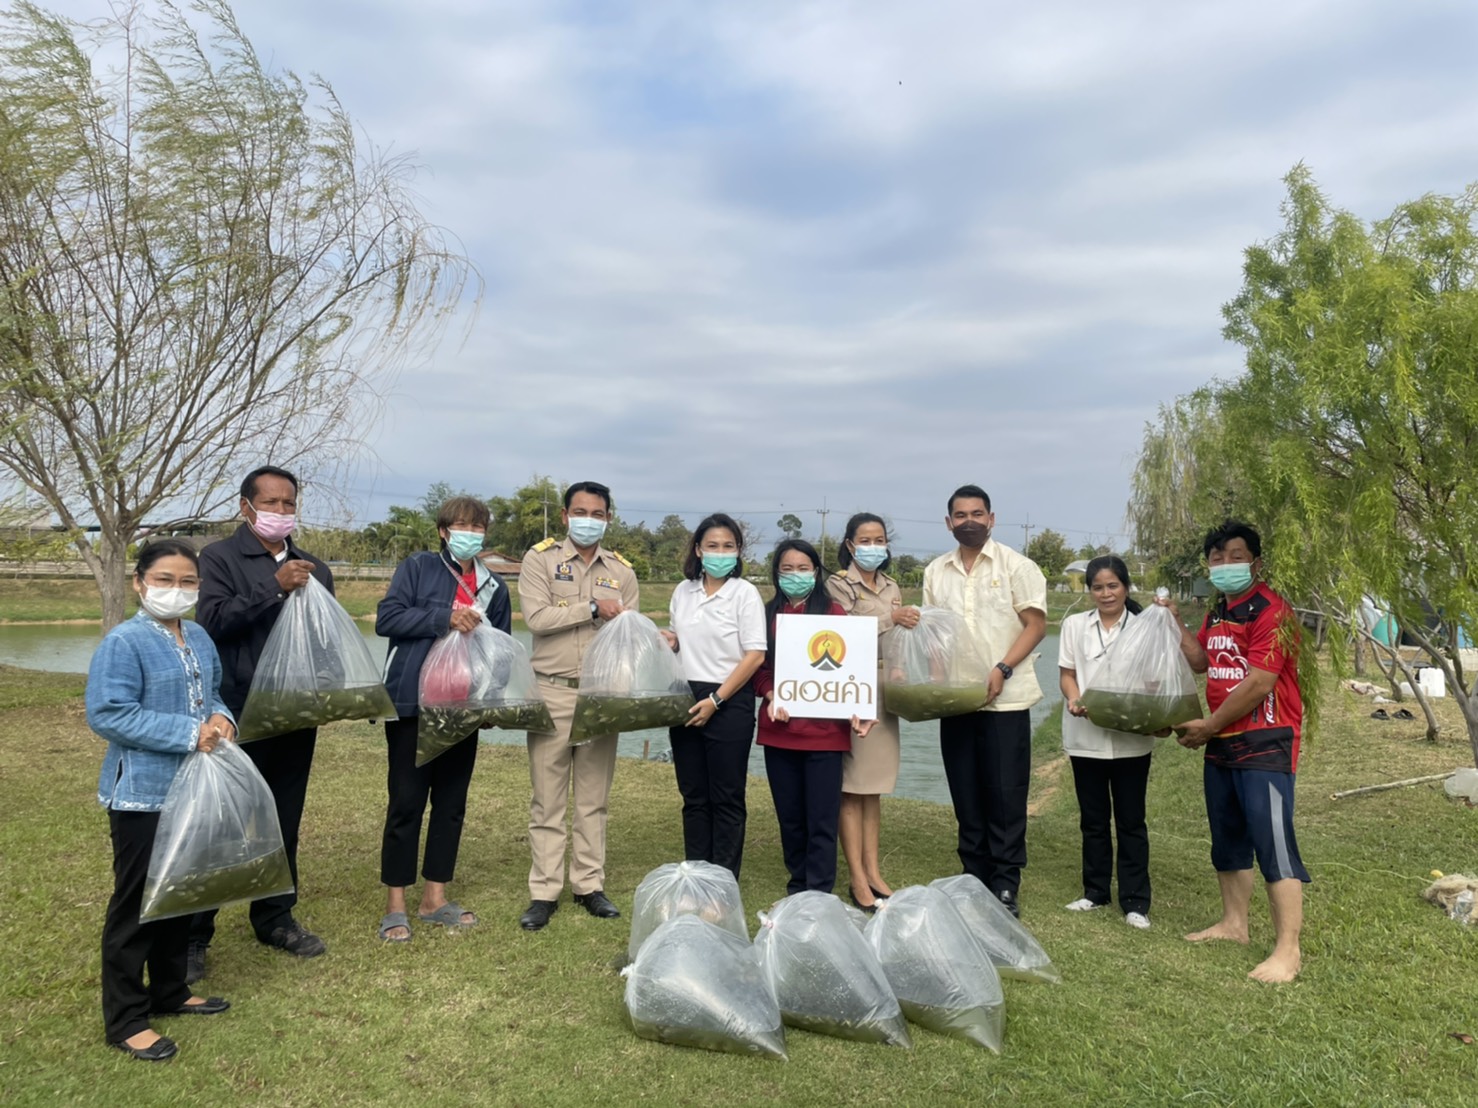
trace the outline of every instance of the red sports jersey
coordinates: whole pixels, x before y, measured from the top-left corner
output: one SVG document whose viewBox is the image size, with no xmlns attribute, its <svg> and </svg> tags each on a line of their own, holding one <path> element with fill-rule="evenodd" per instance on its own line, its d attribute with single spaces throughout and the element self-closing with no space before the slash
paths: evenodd
<svg viewBox="0 0 1478 1108">
<path fill-rule="evenodd" d="M 1223 595 L 1207 615 L 1197 638 L 1208 655 L 1206 699 L 1213 713 L 1223 704 L 1231 690 L 1248 676 L 1249 667 L 1278 674 L 1274 690 L 1249 715 L 1223 729 L 1206 747 L 1206 759 L 1231 768 L 1246 768 L 1296 773 L 1301 732 L 1302 704 L 1296 669 L 1297 620 L 1290 606 L 1261 582 L 1246 597 L 1231 607 Z"/>
</svg>

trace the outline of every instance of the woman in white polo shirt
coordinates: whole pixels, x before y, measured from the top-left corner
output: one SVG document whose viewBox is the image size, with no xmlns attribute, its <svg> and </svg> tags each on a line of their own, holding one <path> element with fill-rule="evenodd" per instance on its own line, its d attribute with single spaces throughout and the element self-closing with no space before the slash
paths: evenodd
<svg viewBox="0 0 1478 1108">
<path fill-rule="evenodd" d="M 741 527 L 727 515 L 716 513 L 704 519 L 695 530 L 684 564 L 684 579 L 671 595 L 669 643 L 678 651 L 695 700 L 687 726 L 670 729 L 673 762 L 682 799 L 685 858 L 722 865 L 738 876 L 742 859 L 747 812 L 746 803 L 747 768 L 755 729 L 754 697 L 750 680 L 765 658 L 767 636 L 763 602 L 757 589 L 743 578 L 743 540 Z"/>
<path fill-rule="evenodd" d="M 1149 851 L 1146 821 L 1146 792 L 1154 738 L 1100 728 L 1089 720 L 1079 701 L 1081 686 L 1089 685 L 1117 641 L 1124 626 L 1142 610 L 1128 595 L 1131 583 L 1127 566 L 1114 554 L 1092 558 L 1084 575 L 1096 609 L 1071 615 L 1062 621 L 1059 645 L 1060 688 L 1066 705 L 1062 723 L 1063 747 L 1070 758 L 1081 815 L 1083 881 L 1084 895 L 1066 906 L 1069 911 L 1089 911 L 1111 904 L 1110 884 L 1114 866 L 1114 844 L 1110 823 L 1117 829 L 1119 903 L 1129 926 L 1147 930 L 1150 904 Z"/>
</svg>

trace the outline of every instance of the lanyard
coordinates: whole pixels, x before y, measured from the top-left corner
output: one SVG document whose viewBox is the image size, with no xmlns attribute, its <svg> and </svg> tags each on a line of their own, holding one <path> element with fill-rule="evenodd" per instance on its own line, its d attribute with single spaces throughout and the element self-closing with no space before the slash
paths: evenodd
<svg viewBox="0 0 1478 1108">
<path fill-rule="evenodd" d="M 468 598 L 465 606 L 476 608 L 476 593 L 468 590 L 464 576 L 442 559 L 441 564 L 452 574 L 457 584 L 453 605 L 456 608 L 465 594 Z M 475 580 L 475 564 L 472 572 Z"/>
</svg>

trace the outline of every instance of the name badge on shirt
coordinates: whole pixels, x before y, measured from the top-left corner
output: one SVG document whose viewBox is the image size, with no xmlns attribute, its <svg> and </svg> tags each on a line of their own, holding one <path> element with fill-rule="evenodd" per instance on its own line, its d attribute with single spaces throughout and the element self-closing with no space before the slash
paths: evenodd
<svg viewBox="0 0 1478 1108">
<path fill-rule="evenodd" d="M 562 581 L 573 582 L 573 568 L 572 563 L 567 562 L 557 564 L 555 568 L 554 580 Z"/>
</svg>

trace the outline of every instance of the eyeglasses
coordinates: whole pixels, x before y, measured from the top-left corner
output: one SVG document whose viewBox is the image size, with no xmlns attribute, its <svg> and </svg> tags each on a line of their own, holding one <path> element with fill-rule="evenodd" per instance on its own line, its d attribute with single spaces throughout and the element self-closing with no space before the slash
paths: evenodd
<svg viewBox="0 0 1478 1108">
<path fill-rule="evenodd" d="M 200 578 L 195 576 L 176 578 L 170 575 L 165 574 L 161 575 L 144 576 L 144 582 L 151 587 L 164 588 L 180 588 L 188 590 L 198 588 L 200 584 Z"/>
</svg>

